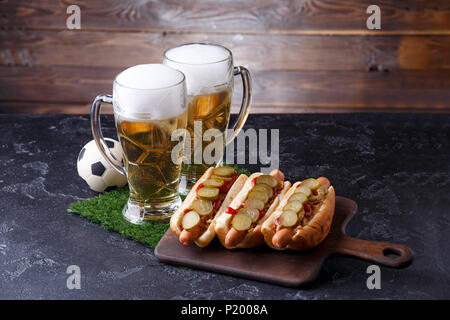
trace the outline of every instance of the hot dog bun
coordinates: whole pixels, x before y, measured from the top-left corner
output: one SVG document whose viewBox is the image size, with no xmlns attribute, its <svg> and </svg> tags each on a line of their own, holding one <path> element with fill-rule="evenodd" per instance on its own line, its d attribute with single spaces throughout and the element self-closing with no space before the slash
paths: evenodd
<svg viewBox="0 0 450 320">
<path fill-rule="evenodd" d="M 215 231 L 215 225 L 217 220 L 224 211 L 238 194 L 247 179 L 247 176 L 243 174 L 238 177 L 228 192 L 219 209 L 215 212 L 212 220 L 204 231 L 199 236 L 197 230 L 193 230 L 192 236 L 196 238 L 195 240 L 189 239 L 189 234 L 183 231 L 181 223 L 186 209 L 190 208 L 197 197 L 197 187 L 213 175 L 214 167 L 208 168 L 208 169 L 192 188 L 181 205 L 172 216 L 170 220 L 170 230 L 179 237 L 183 233 L 182 237 L 180 239 L 181 243 L 188 245 L 193 242 L 200 247 L 205 247 L 212 241 L 216 234 Z"/>
<path fill-rule="evenodd" d="M 272 203 L 265 213 L 263 217 L 259 219 L 255 227 L 245 232 L 245 236 L 240 232 L 236 232 L 236 230 L 231 230 L 233 228 L 231 224 L 234 215 L 224 212 L 221 215 L 217 220 L 215 226 L 215 231 L 218 238 L 224 247 L 228 249 L 239 248 L 252 248 L 260 245 L 264 243 L 264 238 L 261 232 L 261 226 L 270 216 L 277 207 L 281 198 L 283 198 L 284 194 L 290 187 L 290 182 L 284 180 L 283 186 L 279 194 L 274 199 Z M 246 181 L 239 193 L 228 206 L 236 210 L 244 203 L 250 191 L 254 188 L 253 181 L 256 178 L 264 174 L 262 173 L 253 173 Z M 278 179 L 281 177 L 284 179 L 284 175 L 278 170 L 274 170 L 271 175 Z M 231 232 L 239 241 L 230 240 L 230 230 L 233 232 Z"/>
<path fill-rule="evenodd" d="M 288 190 L 275 211 L 264 223 L 261 230 L 265 241 L 270 247 L 280 250 L 286 249 L 299 250 L 304 250 L 312 248 L 320 244 L 326 237 L 330 230 L 335 208 L 335 191 L 327 178 L 321 177 L 317 179 L 320 183 L 327 191 L 325 198 L 321 202 L 320 206 L 306 225 L 287 228 L 283 227 L 278 231 L 276 221 L 281 215 L 289 199 L 294 193 L 299 186 L 301 186 L 302 182 L 297 182 Z"/>
</svg>

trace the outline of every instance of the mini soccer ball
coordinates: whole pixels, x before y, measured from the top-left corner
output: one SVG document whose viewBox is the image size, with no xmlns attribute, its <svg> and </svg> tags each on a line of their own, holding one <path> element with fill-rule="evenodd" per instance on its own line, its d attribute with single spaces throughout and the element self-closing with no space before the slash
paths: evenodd
<svg viewBox="0 0 450 320">
<path fill-rule="evenodd" d="M 83 180 L 85 180 L 91 189 L 98 192 L 110 191 L 116 187 L 122 187 L 126 185 L 127 181 L 126 177 L 115 170 L 104 158 L 101 154 L 94 140 L 92 140 L 83 147 L 79 154 L 77 162 L 77 167 L 78 173 Z M 121 144 L 117 141 L 109 138 L 105 138 L 105 141 L 111 153 L 111 156 L 117 163 L 120 167 L 123 158 Z"/>
</svg>

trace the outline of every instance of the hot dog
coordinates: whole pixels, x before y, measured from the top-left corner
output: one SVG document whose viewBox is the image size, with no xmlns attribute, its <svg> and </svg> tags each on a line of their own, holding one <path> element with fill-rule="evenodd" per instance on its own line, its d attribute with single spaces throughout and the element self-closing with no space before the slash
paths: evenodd
<svg viewBox="0 0 450 320">
<path fill-rule="evenodd" d="M 214 168 L 209 168 L 197 182 L 193 187 L 182 204 L 173 215 L 170 220 L 170 229 L 178 237 L 180 242 L 185 245 L 190 245 L 193 243 L 201 247 L 207 246 L 215 236 L 215 225 L 216 221 L 233 200 L 242 188 L 247 178 L 246 174 L 238 176 L 234 169 L 226 166 Z"/>
<path fill-rule="evenodd" d="M 272 242 L 275 247 L 279 248 L 283 248 L 287 246 L 291 239 L 294 233 L 293 228 L 291 227 L 286 227 L 276 232 L 272 239 Z"/>
<path fill-rule="evenodd" d="M 265 243 L 261 231 L 261 225 L 272 213 L 278 205 L 278 203 L 290 186 L 290 182 L 284 181 L 284 174 L 278 170 L 273 170 L 270 175 L 266 175 L 259 173 L 252 174 L 247 180 L 239 193 L 230 205 L 226 208 L 224 212 L 217 220 L 215 228 L 216 233 L 223 246 L 229 249 L 236 248 L 251 248 Z"/>
<path fill-rule="evenodd" d="M 322 242 L 328 234 L 330 229 L 334 213 L 335 203 L 335 192 L 328 179 L 324 177 L 314 179 L 307 179 L 301 182 L 295 183 L 286 193 L 276 210 L 269 219 L 265 221 L 262 227 L 262 232 L 265 241 L 270 247 L 280 250 L 287 249 L 298 250 L 305 250 L 316 246 Z"/>
<path fill-rule="evenodd" d="M 232 228 L 227 232 L 225 240 L 225 246 L 228 247 L 234 247 L 238 245 L 244 238 L 246 234 L 247 233 L 243 231 L 239 231 L 234 228 Z"/>
<path fill-rule="evenodd" d="M 187 230 L 186 229 L 182 230 L 182 231 L 179 237 L 180 242 L 185 245 L 191 245 L 200 235 L 201 230 L 200 226 L 196 226 L 191 229 Z"/>
</svg>

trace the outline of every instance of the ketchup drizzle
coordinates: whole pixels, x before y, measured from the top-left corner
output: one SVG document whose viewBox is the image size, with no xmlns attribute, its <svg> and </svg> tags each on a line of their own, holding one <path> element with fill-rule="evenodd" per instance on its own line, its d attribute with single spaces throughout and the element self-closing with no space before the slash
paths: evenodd
<svg viewBox="0 0 450 320">
<path fill-rule="evenodd" d="M 225 210 L 225 213 L 233 215 L 237 214 L 237 210 L 231 207 L 227 207 Z"/>
</svg>

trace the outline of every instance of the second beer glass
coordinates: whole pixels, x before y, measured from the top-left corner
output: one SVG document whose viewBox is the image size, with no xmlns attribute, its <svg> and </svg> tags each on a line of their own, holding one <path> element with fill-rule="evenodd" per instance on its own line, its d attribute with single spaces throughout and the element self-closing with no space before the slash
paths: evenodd
<svg viewBox="0 0 450 320">
<path fill-rule="evenodd" d="M 181 173 L 185 189 L 190 189 L 193 185 L 209 166 L 217 164 L 221 162 L 225 146 L 234 139 L 244 125 L 249 112 L 251 100 L 251 82 L 250 75 L 247 69 L 243 67 L 234 67 L 232 53 L 229 49 L 219 45 L 200 43 L 191 43 L 174 47 L 165 51 L 163 63 L 179 70 L 185 74 L 188 98 L 188 111 L 187 130 L 190 137 L 186 142 L 190 144 L 189 148 L 185 148 L 184 157 Z M 241 75 L 243 83 L 243 99 L 239 116 L 233 127 L 233 131 L 226 136 L 226 132 L 229 122 L 232 95 L 235 75 Z M 214 138 L 222 142 L 220 154 L 214 154 L 215 164 L 205 160 L 204 151 Z M 210 129 L 214 129 L 216 133 L 213 138 L 204 139 L 203 134 Z"/>
</svg>

